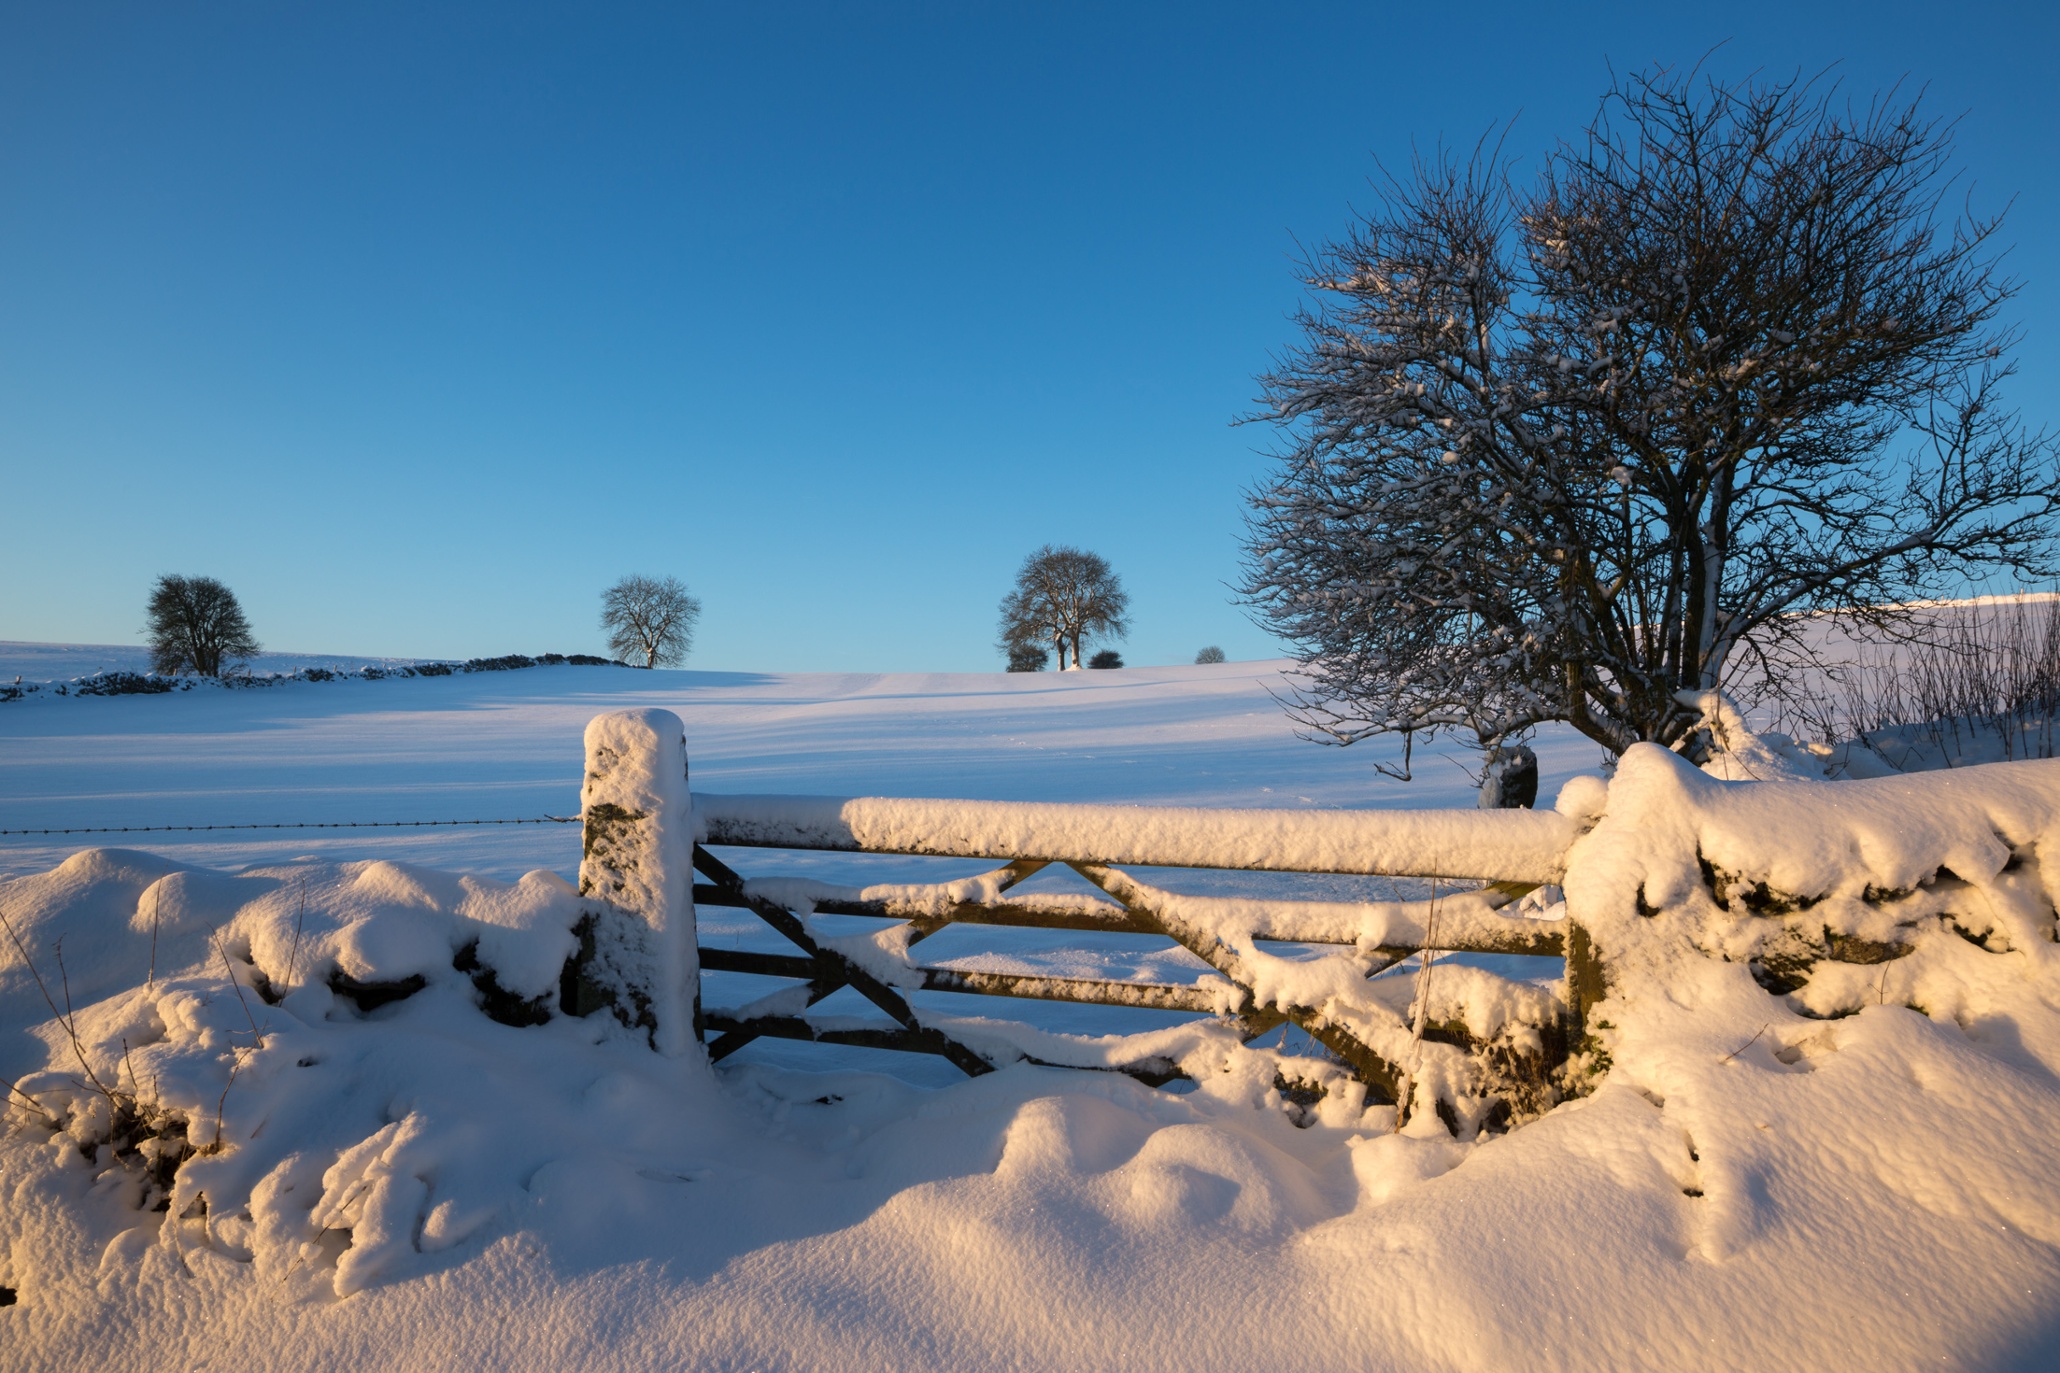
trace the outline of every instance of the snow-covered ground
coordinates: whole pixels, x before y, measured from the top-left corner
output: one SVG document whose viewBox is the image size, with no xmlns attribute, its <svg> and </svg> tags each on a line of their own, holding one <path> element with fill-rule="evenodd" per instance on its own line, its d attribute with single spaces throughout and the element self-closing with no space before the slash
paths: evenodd
<svg viewBox="0 0 2060 1373">
<path fill-rule="evenodd" d="M 601 710 L 658 705 L 683 718 L 696 790 L 1252 806 L 1427 807 L 1473 804 L 1466 750 L 1416 759 L 1417 781 L 1401 785 L 1376 773 L 1377 743 L 1327 748 L 1296 739 L 1271 695 L 1284 662 L 1026 674 L 757 674 L 562 666 L 429 679 L 292 683 L 260 691 L 0 702 L 0 830 L 76 826 L 517 818 L 577 812 L 582 729 Z M 538 826 L 497 830 L 148 836 L 148 848 L 189 862 L 236 865 L 304 854 L 395 857 L 510 878 L 537 866 L 569 873 L 578 861 L 577 829 Z M 1565 730 L 1538 740 L 1545 797 L 1569 775 L 1598 771 L 1600 749 Z M 0 873 L 46 868 L 85 842 L 0 836 Z"/>
<path fill-rule="evenodd" d="M 782 1368 L 2053 1368 L 2060 1350 L 2060 984 L 2052 907 L 2060 879 L 2060 763 L 2029 763 L 1875 782 L 1723 785 L 1652 749 L 1627 760 L 1567 893 L 1622 969 L 1595 1048 L 1614 1057 L 1598 1091 L 1504 1135 L 1454 1142 L 1427 1112 L 1398 1134 L 1391 1109 L 1296 1126 L 1261 1082 L 1227 1072 L 1183 1093 L 1022 1064 L 972 1081 L 745 1053 L 719 1070 L 659 1055 L 603 1017 L 515 1028 L 484 1017 L 450 953 L 472 941 L 518 996 L 547 991 L 563 946 L 577 829 L 161 834 L 74 857 L 91 840 L 0 836 L 0 904 L 40 967 L 55 968 L 58 939 L 86 1056 L 229 1145 L 181 1167 L 167 1213 L 133 1171 L 96 1169 L 78 1149 L 96 1101 L 17 951 L 0 948 L 0 1069 L 71 1123 L 57 1135 L 19 1110 L 0 1170 L 0 1367 L 162 1365 Z M 560 667 L 443 678 L 0 704 L 0 827 L 544 816 L 577 809 L 583 726 L 599 711 L 658 705 L 684 720 L 696 790 L 1273 807 L 1470 806 L 1473 788 L 1457 762 L 1418 753 L 1415 784 L 1378 778 L 1369 751 L 1295 742 L 1268 694 L 1278 663 L 1063 674 L 809 677 Z M 1786 997 L 1764 992 L 1745 966 L 1804 926 L 1711 901 L 1702 862 L 1807 898 L 1821 935 L 1909 943 L 1911 955 L 1878 965 L 1834 964 Z M 361 1016 L 328 991 L 321 968 L 432 970 L 418 994 Z M 1599 762 L 1593 745 L 1559 731 L 1538 739 L 1546 798 Z M 270 970 L 278 1005 L 229 991 L 223 952 Z M 952 877 L 971 865 L 881 859 L 866 878 Z M 1173 874 L 1189 890 L 1245 893 L 1252 879 Z"/>
</svg>

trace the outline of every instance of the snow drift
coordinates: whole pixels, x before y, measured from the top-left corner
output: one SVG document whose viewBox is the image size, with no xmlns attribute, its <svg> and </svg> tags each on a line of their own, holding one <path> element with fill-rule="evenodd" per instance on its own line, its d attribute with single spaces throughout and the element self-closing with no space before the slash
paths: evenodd
<svg viewBox="0 0 2060 1373">
<path fill-rule="evenodd" d="M 806 1074 L 666 1057 L 608 1015 L 525 1023 L 496 1009 L 545 998 L 571 944 L 580 898 L 549 873 L 502 884 L 387 863 L 279 863 L 231 875 L 104 849 L 0 886 L 14 938 L 0 957 L 0 1070 L 20 1079 L 0 1168 L 0 1282 L 20 1295 L 0 1316 L 9 1367 L 208 1360 L 229 1349 L 281 1368 L 363 1361 L 531 1366 L 1207 1368 L 2036 1368 L 2060 1355 L 2060 949 L 2060 763 L 2025 762 L 1866 782 L 1723 782 L 1643 745 L 1569 810 L 1594 823 L 1565 853 L 1566 912 L 1595 954 L 1574 970 L 1584 1032 L 1569 1085 L 1580 1094 L 1521 1128 L 1456 1140 L 1430 1111 L 1396 1131 L 1392 1107 L 1292 1124 L 1268 1078 L 1229 1060 L 1182 1096 L 1101 1074 L 1018 1067 L 932 1092 L 866 1074 Z M 77 1043 L 29 969 L 54 975 L 61 946 Z M 108 1101 L 125 1093 L 155 1113 L 119 1142 Z"/>
</svg>

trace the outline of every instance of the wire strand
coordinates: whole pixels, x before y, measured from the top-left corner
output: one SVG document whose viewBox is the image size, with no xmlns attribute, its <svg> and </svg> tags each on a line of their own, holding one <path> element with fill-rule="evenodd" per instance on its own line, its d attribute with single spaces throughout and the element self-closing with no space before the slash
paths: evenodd
<svg viewBox="0 0 2060 1373">
<path fill-rule="evenodd" d="M 581 816 L 547 816 L 535 818 L 361 822 L 289 822 L 234 824 L 46 828 L 38 829 L 0 829 L 0 836 L 28 836 L 168 832 L 203 832 L 221 830 L 398 828 L 543 824 L 580 824 Z"/>
</svg>

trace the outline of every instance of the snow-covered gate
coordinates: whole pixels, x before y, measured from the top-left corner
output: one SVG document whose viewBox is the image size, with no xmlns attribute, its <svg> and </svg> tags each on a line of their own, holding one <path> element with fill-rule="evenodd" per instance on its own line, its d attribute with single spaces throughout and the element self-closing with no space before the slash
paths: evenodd
<svg viewBox="0 0 2060 1373">
<path fill-rule="evenodd" d="M 785 988 L 742 1006 L 701 1008 L 698 972 L 690 973 L 694 1031 L 717 1061 L 762 1036 L 941 1055 L 972 1075 L 1015 1061 L 1118 1070 L 1158 1084 L 1290 1022 L 1328 1050 L 1332 1060 L 1269 1054 L 1282 1093 L 1306 1101 L 1343 1087 L 1360 1100 L 1395 1101 L 1414 1079 L 1446 1115 L 1478 1119 L 1531 1109 L 1579 1033 L 1569 1010 L 1584 998 L 1466 968 L 1440 969 L 1445 993 L 1417 995 L 1422 979 L 1374 977 L 1423 950 L 1564 957 L 1570 941 L 1562 910 L 1522 898 L 1561 879 L 1566 851 L 1583 826 L 1553 811 L 1288 811 L 869 798 L 700 794 L 691 797 L 693 882 L 685 927 L 695 906 L 750 910 L 793 947 L 778 953 L 696 944 L 697 969 L 787 979 Z M 951 924 L 1165 936 L 1214 970 L 1197 981 L 1107 980 L 968 970 L 925 963 L 921 944 Z M 908 998 L 916 990 L 1203 1013 L 1212 1036 L 1151 1034 L 1098 1038 L 1000 1031 L 993 1020 L 920 1014 Z M 687 804 L 684 755 L 651 769 L 595 734 L 621 715 L 601 717 L 589 733 L 586 891 L 623 886 L 607 855 L 611 836 L 649 812 Z M 1424 878 L 1453 885 L 1425 899 L 1377 902 L 1202 897 L 1172 893 L 1125 870 L 1139 867 Z M 744 876 L 711 849 L 807 851 L 993 860 L 994 870 L 944 883 L 848 888 L 797 877 Z M 893 1023 L 811 1015 L 810 1008 L 848 986 Z M 628 808 L 609 779 L 627 768 L 643 777 L 678 768 L 678 792 L 660 797 L 645 786 Z M 1021 894 L 1018 884 L 1051 865 L 1064 865 L 1099 892 Z M 826 930 L 821 916 L 873 917 L 882 923 L 860 935 Z M 1278 945 L 1329 946 L 1326 956 L 1292 955 Z"/>
</svg>

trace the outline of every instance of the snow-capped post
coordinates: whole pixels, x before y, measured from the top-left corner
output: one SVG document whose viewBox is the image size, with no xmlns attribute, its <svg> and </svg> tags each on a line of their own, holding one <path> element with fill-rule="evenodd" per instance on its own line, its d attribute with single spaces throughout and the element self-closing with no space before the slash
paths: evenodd
<svg viewBox="0 0 2060 1373">
<path fill-rule="evenodd" d="M 700 1002 L 698 952 L 692 893 L 693 821 L 682 722 L 670 711 L 643 708 L 595 716 L 585 731 L 586 767 L 582 792 L 583 851 L 578 891 L 590 901 L 577 929 L 579 949 L 567 965 L 560 990 L 564 1011 L 575 1016 L 607 1008 L 629 1025 L 645 1027 L 655 1050 L 677 1056 L 699 1041 Z"/>
</svg>

